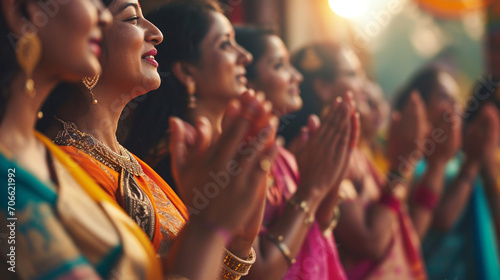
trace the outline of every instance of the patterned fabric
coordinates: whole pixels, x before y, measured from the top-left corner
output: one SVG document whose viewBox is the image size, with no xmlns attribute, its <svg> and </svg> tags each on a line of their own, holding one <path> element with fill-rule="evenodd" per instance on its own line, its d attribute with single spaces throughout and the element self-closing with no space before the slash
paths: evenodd
<svg viewBox="0 0 500 280">
<path fill-rule="evenodd" d="M 420 251 L 420 242 L 412 223 L 404 208 L 396 213 L 392 213 L 398 222 L 388 229 L 392 234 L 392 241 L 383 256 L 383 257 L 376 261 L 359 259 L 359 257 L 349 255 L 348 252 L 343 252 L 342 259 L 343 264 L 349 279 L 355 280 L 368 279 L 426 279 L 426 275 L 423 262 Z M 368 157 L 360 149 L 354 149 L 351 160 L 351 171 L 349 175 L 350 180 L 356 188 L 358 198 L 364 201 L 366 206 L 379 200 L 381 196 L 381 188 L 385 185 L 385 181 L 382 175 Z M 346 199 L 343 203 L 350 203 L 351 199 Z"/>
<path fill-rule="evenodd" d="M 422 244 L 423 255 L 425 259 L 428 273 L 430 279 L 467 279 L 500 280 L 500 265 L 498 248 L 490 211 L 481 180 L 476 178 L 468 203 L 453 227 L 447 233 L 431 229 L 424 238 Z M 459 172 L 463 156 L 460 154 L 447 163 L 445 171 L 445 188 L 449 186 Z M 415 180 L 422 176 L 426 168 L 426 162 L 421 160 L 417 165 L 415 172 Z"/>
<path fill-rule="evenodd" d="M 104 194 L 91 178 L 45 137 L 37 134 L 38 139 L 47 147 L 52 159 L 52 165 L 58 182 L 57 186 L 50 182 L 41 182 L 15 162 L 0 155 L 0 168 L 4 171 L 1 176 L 6 183 L 8 178 L 7 169 L 15 169 L 15 204 L 13 213 L 6 207 L 0 208 L 0 219 L 5 222 L 8 217 L 15 217 L 16 228 L 17 232 L 15 242 L 16 264 L 16 273 L 7 271 L 9 265 L 4 259 L 0 264 L 3 279 L 157 279 L 161 274 L 159 263 L 147 238 L 119 207 Z M 0 246 L 3 259 L 8 254 L 9 246 Z M 0 200 L 1 205 L 8 206 L 7 195 L 1 195 Z M 2 234 L 7 227 L 2 227 Z"/>
<path fill-rule="evenodd" d="M 296 258 L 296 263 L 292 265 L 283 279 L 288 280 L 339 280 L 347 279 L 343 269 L 339 261 L 336 245 L 333 235 L 324 236 L 317 222 L 314 222 L 307 235 L 300 251 Z M 271 174 L 274 179 L 274 182 L 268 191 L 263 226 L 260 234 L 265 234 L 267 227 L 271 227 L 282 214 L 289 198 L 295 193 L 299 179 L 298 172 L 298 168 L 294 156 L 284 149 L 280 147 L 278 155 L 271 169 Z"/>
<path fill-rule="evenodd" d="M 165 257 L 171 247 L 173 241 L 185 224 L 187 219 L 187 211 L 184 205 L 178 197 L 162 179 L 148 166 L 137 158 L 145 174 L 141 176 L 134 176 L 137 183 L 144 191 L 152 202 L 155 209 L 155 230 L 152 242 L 160 257 Z M 74 159 L 97 183 L 110 197 L 121 205 L 123 200 L 119 191 L 119 173 L 101 163 L 82 151 L 70 146 L 60 147 Z"/>
</svg>

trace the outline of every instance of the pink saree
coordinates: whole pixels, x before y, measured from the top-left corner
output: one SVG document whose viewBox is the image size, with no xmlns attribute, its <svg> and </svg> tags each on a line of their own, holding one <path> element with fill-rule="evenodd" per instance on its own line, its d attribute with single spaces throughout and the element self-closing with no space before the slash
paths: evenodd
<svg viewBox="0 0 500 280">
<path fill-rule="evenodd" d="M 324 236 L 318 224 L 315 222 L 311 227 L 308 233 L 300 251 L 296 258 L 296 263 L 292 265 L 283 279 L 288 280 L 342 280 L 347 279 L 343 268 L 340 263 L 336 246 L 333 235 Z M 294 156 L 283 148 L 280 148 L 279 153 L 271 169 L 271 174 L 274 178 L 274 184 L 268 189 L 266 206 L 264 218 L 263 227 L 261 234 L 266 232 L 267 227 L 271 226 L 282 214 L 288 199 L 295 193 L 299 179 L 298 168 Z"/>
<path fill-rule="evenodd" d="M 396 279 L 407 280 L 414 279 L 423 280 L 427 279 L 424 265 L 420 250 L 420 241 L 416 233 L 410 218 L 407 213 L 406 205 L 401 205 L 398 211 L 393 211 L 393 214 L 397 216 L 398 223 L 391 228 L 387 228 L 392 232 L 392 241 L 382 258 L 376 261 L 370 260 L 364 260 L 348 255 L 342 255 L 342 259 L 347 275 L 350 280 L 367 280 Z M 354 174 L 358 174 L 358 199 L 364 199 L 367 206 L 371 203 L 377 203 L 380 199 L 381 189 L 385 184 L 385 180 L 381 173 L 373 163 L 359 149 L 355 149 L 352 155 L 352 160 L 356 165 Z M 343 203 L 349 203 L 348 199 Z M 355 181 L 356 175 L 352 180 Z"/>
</svg>

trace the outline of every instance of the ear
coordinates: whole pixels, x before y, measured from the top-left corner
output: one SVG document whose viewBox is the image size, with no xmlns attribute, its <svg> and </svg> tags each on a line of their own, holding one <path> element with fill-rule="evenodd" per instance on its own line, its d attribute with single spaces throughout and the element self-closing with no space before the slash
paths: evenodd
<svg viewBox="0 0 500 280">
<path fill-rule="evenodd" d="M 15 38 L 16 42 L 21 35 L 29 30 L 37 33 L 37 29 L 31 21 L 32 16 L 41 9 L 40 8 L 35 1 L 26 1 L 26 12 L 28 17 L 23 13 L 22 8 L 20 1 L 12 0 L 1 0 L 2 9 L 4 14 L 2 16 L 4 17 L 8 27 L 11 32 L 8 36 L 12 43 Z"/>
<path fill-rule="evenodd" d="M 326 81 L 320 78 L 315 78 L 313 82 L 313 88 L 316 93 L 323 102 L 324 104 L 328 104 L 332 99 L 332 95 L 331 82 Z"/>
<path fill-rule="evenodd" d="M 188 81 L 191 80 L 196 81 L 194 76 L 195 70 L 191 65 L 185 62 L 182 62 L 178 61 L 173 64 L 172 68 L 172 72 L 175 77 L 185 86 L 187 86 Z"/>
</svg>

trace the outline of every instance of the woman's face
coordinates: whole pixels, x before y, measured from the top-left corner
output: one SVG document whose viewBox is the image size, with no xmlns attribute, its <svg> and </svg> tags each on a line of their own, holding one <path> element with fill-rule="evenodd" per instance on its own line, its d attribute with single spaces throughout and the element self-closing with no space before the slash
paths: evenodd
<svg viewBox="0 0 500 280">
<path fill-rule="evenodd" d="M 210 27 L 207 34 L 200 44 L 201 56 L 199 62 L 193 65 L 191 74 L 196 84 L 196 96 L 199 100 L 216 98 L 225 102 L 243 93 L 247 88 L 247 82 L 245 66 L 249 64 L 252 60 L 252 56 L 244 49 L 236 43 L 234 35 L 234 30 L 228 19 L 220 13 L 216 12 L 210 12 Z"/>
<path fill-rule="evenodd" d="M 457 109 L 456 103 L 458 99 L 459 95 L 459 89 L 458 85 L 455 80 L 450 74 L 444 72 L 440 72 L 438 76 L 436 85 L 430 95 L 427 104 L 427 116 L 430 123 L 435 125 L 439 122 L 444 120 L 446 114 L 449 114 L 449 112 L 453 112 L 453 114 L 458 114 Z"/>
<path fill-rule="evenodd" d="M 329 104 L 334 101 L 337 97 L 345 94 L 346 92 L 351 91 L 356 95 L 362 91 L 364 73 L 362 69 L 361 63 L 358 57 L 353 51 L 348 49 L 342 48 L 338 55 L 338 61 L 337 76 L 331 85 L 330 90 L 329 100 L 324 100 Z"/>
<path fill-rule="evenodd" d="M 385 99 L 381 88 L 377 85 L 371 82 L 367 82 L 363 87 L 361 94 L 355 96 L 357 109 L 360 114 L 361 130 L 362 136 L 368 140 L 375 136 L 377 132 L 389 116 L 389 104 Z"/>
<path fill-rule="evenodd" d="M 160 77 L 157 70 L 158 64 L 154 58 L 156 54 L 155 46 L 163 41 L 163 35 L 154 25 L 144 18 L 139 4 L 137 0 L 114 0 L 109 7 L 109 8 L 114 17 L 114 21 L 110 28 L 104 32 L 105 45 L 103 55 L 101 60 L 103 67 L 103 72 L 100 83 L 107 83 L 116 87 L 120 87 L 123 94 L 127 95 L 127 101 L 133 98 L 158 88 L 160 84 Z"/>
<path fill-rule="evenodd" d="M 277 36 L 273 35 L 268 35 L 265 39 L 265 53 L 256 63 L 256 68 L 257 76 L 255 80 L 250 82 L 250 86 L 256 90 L 263 91 L 266 95 L 267 99 L 271 101 L 276 109 L 280 112 L 285 114 L 299 110 L 302 106 L 302 100 L 300 96 L 299 84 L 303 79 L 302 75 L 291 65 L 288 51 L 281 39 Z"/>
<path fill-rule="evenodd" d="M 35 11 L 36 15 L 45 15 L 45 17 L 34 17 L 39 19 L 43 18 L 47 18 L 46 25 L 41 22 L 34 20 L 33 24 L 42 43 L 42 56 L 39 65 L 43 67 L 43 74 L 52 75 L 57 79 L 62 80 L 78 80 L 86 76 L 92 76 L 101 72 L 101 66 L 99 62 L 99 57 L 101 52 L 102 28 L 111 24 L 112 17 L 108 9 L 106 9 L 100 0 L 75 0 L 71 1 L 67 1 L 63 4 L 58 4 L 58 12 L 52 15 L 47 13 L 40 5 L 43 1 L 29 2 L 28 6 L 28 10 Z"/>
</svg>

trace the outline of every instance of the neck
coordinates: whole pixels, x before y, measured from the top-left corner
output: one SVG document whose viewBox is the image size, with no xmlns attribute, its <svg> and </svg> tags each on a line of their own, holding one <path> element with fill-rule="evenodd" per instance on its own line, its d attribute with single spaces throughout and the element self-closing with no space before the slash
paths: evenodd
<svg viewBox="0 0 500 280">
<path fill-rule="evenodd" d="M 34 97 L 30 97 L 25 90 L 25 84 L 26 78 L 24 74 L 19 74 L 14 78 L 9 91 L 9 100 L 2 120 L 0 124 L 0 143 L 13 154 L 22 153 L 30 143 L 32 144 L 36 142 L 35 137 L 33 132 L 36 124 L 38 112 L 43 103 L 57 83 L 55 79 L 51 80 L 39 73 L 34 73 L 33 78 L 36 92 Z"/>
<path fill-rule="evenodd" d="M 120 90 L 113 86 L 103 83 L 97 85 L 93 90 L 95 96 L 99 103 L 95 104 L 89 105 L 89 109 L 77 116 L 74 115 L 68 118 L 76 124 L 79 130 L 89 133 L 102 142 L 113 151 L 119 153 L 119 145 L 116 134 L 121 113 L 130 99 L 121 98 L 123 95 Z M 90 94 L 88 90 L 84 90 L 83 94 Z"/>
<path fill-rule="evenodd" d="M 219 101 L 211 100 L 198 100 L 196 108 L 191 112 L 190 117 L 190 121 L 194 122 L 197 118 L 202 116 L 208 119 L 212 127 L 212 131 L 214 138 L 218 138 L 222 131 L 222 122 L 225 110 L 227 103 Z"/>
</svg>

